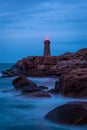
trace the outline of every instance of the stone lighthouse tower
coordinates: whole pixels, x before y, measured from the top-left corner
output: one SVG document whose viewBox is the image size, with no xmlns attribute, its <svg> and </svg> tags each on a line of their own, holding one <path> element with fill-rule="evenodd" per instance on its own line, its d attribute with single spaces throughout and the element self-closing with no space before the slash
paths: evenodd
<svg viewBox="0 0 87 130">
<path fill-rule="evenodd" d="M 51 56 L 50 49 L 50 41 L 47 37 L 44 42 L 44 56 Z"/>
</svg>

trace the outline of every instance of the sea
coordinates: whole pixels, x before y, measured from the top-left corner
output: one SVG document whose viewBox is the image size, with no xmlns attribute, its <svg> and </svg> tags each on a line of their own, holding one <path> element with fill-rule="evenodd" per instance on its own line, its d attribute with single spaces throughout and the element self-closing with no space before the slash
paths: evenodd
<svg viewBox="0 0 87 130">
<path fill-rule="evenodd" d="M 0 78 L 0 130 L 87 130 L 87 125 L 79 126 L 69 126 L 61 124 L 57 124 L 45 119 L 45 115 L 51 110 L 61 105 L 71 101 L 83 101 L 79 99 L 77 99 L 64 97 L 60 95 L 51 95 L 51 97 L 45 98 L 33 98 L 27 97 L 23 95 L 15 90 L 13 84 L 12 86 L 12 81 L 13 81 L 15 77 L 11 77 L 13 78 Z M 49 78 L 41 78 L 27 77 L 34 82 L 39 86 L 40 85 L 44 85 L 50 88 L 53 88 L 57 79 L 48 77 Z M 0 64 L 0 72 L 3 70 L 9 69 L 13 64 Z M 85 102 L 85 99 L 84 100 Z"/>
</svg>

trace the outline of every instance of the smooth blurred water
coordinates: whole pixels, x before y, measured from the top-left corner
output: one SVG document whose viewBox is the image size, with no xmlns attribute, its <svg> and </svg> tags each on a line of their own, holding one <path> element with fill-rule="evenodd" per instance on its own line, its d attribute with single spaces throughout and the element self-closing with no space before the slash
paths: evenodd
<svg viewBox="0 0 87 130">
<path fill-rule="evenodd" d="M 49 121 L 44 118 L 47 113 L 48 112 L 58 106 L 68 102 L 71 101 L 80 100 L 78 99 L 67 98 L 59 95 L 55 95 L 50 98 L 29 98 L 22 95 L 18 92 L 15 91 L 13 86 L 12 84 L 12 80 L 15 78 L 0 78 L 0 130 L 87 130 L 87 126 L 73 127 L 75 126 L 69 126 L 58 124 L 53 123 Z M 44 85 L 50 87 L 48 88 L 53 88 L 55 83 L 56 79 L 52 78 L 28 78 L 30 79 L 36 83 L 38 85 Z M 4 64 L 0 64 L 0 70 L 5 69 L 11 65 Z"/>
</svg>

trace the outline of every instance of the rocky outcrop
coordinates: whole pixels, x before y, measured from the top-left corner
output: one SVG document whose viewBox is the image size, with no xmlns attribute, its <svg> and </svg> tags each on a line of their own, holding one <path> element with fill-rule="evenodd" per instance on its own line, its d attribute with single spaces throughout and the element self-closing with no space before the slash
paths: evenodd
<svg viewBox="0 0 87 130">
<path fill-rule="evenodd" d="M 50 92 L 57 93 L 61 93 L 66 96 L 77 97 L 86 97 L 87 89 L 86 91 L 87 83 L 87 63 L 87 48 L 85 48 L 80 50 L 75 53 L 72 53 L 68 52 L 62 55 L 58 56 L 48 56 L 46 57 L 42 56 L 38 56 L 28 57 L 23 59 L 19 61 L 9 70 L 3 71 L 3 77 L 16 76 L 16 75 L 18 76 L 22 75 L 36 77 L 44 77 L 57 76 L 59 78 L 59 82 L 56 83 L 55 88 L 50 90 Z"/>
<path fill-rule="evenodd" d="M 65 75 L 64 76 L 62 82 L 62 87 L 61 85 L 62 90 L 62 94 L 66 96 L 75 97 L 81 97 L 79 98 L 83 97 L 87 97 L 87 68 L 75 68 L 77 69 L 72 69 L 72 71 L 71 71 Z"/>
<path fill-rule="evenodd" d="M 41 89 L 37 87 L 37 85 L 30 80 L 23 76 L 19 76 L 21 77 L 17 77 L 17 78 L 13 80 L 12 84 L 13 84 L 16 90 L 21 90 L 23 92 L 27 92 L 40 91 Z"/>
<path fill-rule="evenodd" d="M 64 60 L 62 61 L 60 61 L 56 64 L 58 65 L 53 66 L 54 71 L 58 71 L 61 75 L 59 78 L 59 82 L 57 81 L 55 85 L 56 89 L 56 92 L 58 92 L 63 95 L 66 96 L 72 97 L 81 98 L 87 97 L 87 49 L 82 49 L 80 50 L 76 53 L 71 55 L 71 57 L 67 58 L 69 60 L 65 60 L 64 55 L 63 56 Z M 55 89 L 54 87 L 53 92 Z"/>
<path fill-rule="evenodd" d="M 44 90 L 49 89 L 45 86 L 40 86 L 38 87 L 35 83 L 28 79 L 24 76 L 20 76 L 20 77 L 15 78 L 12 83 L 14 85 L 15 89 L 22 92 L 22 94 L 27 96 L 28 97 L 51 97 L 49 92 L 48 92 Z"/>
<path fill-rule="evenodd" d="M 10 69 L 2 72 L 3 73 L 3 77 L 18 76 L 22 75 L 36 77 L 44 77 L 52 75 L 52 72 L 50 70 L 51 67 L 57 64 L 57 63 L 59 59 L 59 57 L 55 56 L 43 57 L 45 56 L 31 56 L 33 57 L 28 57 L 23 59 L 19 61 Z"/>
<path fill-rule="evenodd" d="M 66 104 L 65 104 L 58 107 L 49 112 L 48 113 L 45 117 L 45 118 L 57 123 L 59 123 L 71 125 L 80 125 L 87 124 L 87 102 L 71 102 Z"/>
<path fill-rule="evenodd" d="M 72 70 L 72 68 L 85 67 L 87 67 L 87 48 L 83 49 L 82 49 L 76 52 L 77 53 L 72 53 L 68 52 L 62 55 L 58 56 L 46 56 L 48 57 L 40 56 L 31 56 L 18 61 L 13 67 L 12 65 L 12 68 L 8 70 L 1 72 L 3 73 L 3 77 L 16 76 L 22 75 L 35 77 L 39 77 L 54 76 L 60 77 L 61 76 Z"/>
</svg>

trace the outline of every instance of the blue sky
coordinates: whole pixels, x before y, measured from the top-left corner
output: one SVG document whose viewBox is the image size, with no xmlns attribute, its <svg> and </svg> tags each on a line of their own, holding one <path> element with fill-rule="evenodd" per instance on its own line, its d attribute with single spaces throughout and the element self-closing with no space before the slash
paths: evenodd
<svg viewBox="0 0 87 130">
<path fill-rule="evenodd" d="M 51 41 L 51 51 L 52 55 L 58 55 L 63 53 L 67 51 L 71 51 L 74 52 L 79 49 L 87 47 L 87 0 L 0 0 L 0 62 L 6 62 L 4 63 L 11 62 L 15 62 L 18 60 L 31 55 L 43 55 L 43 42 L 46 37 L 48 36 Z"/>
</svg>

